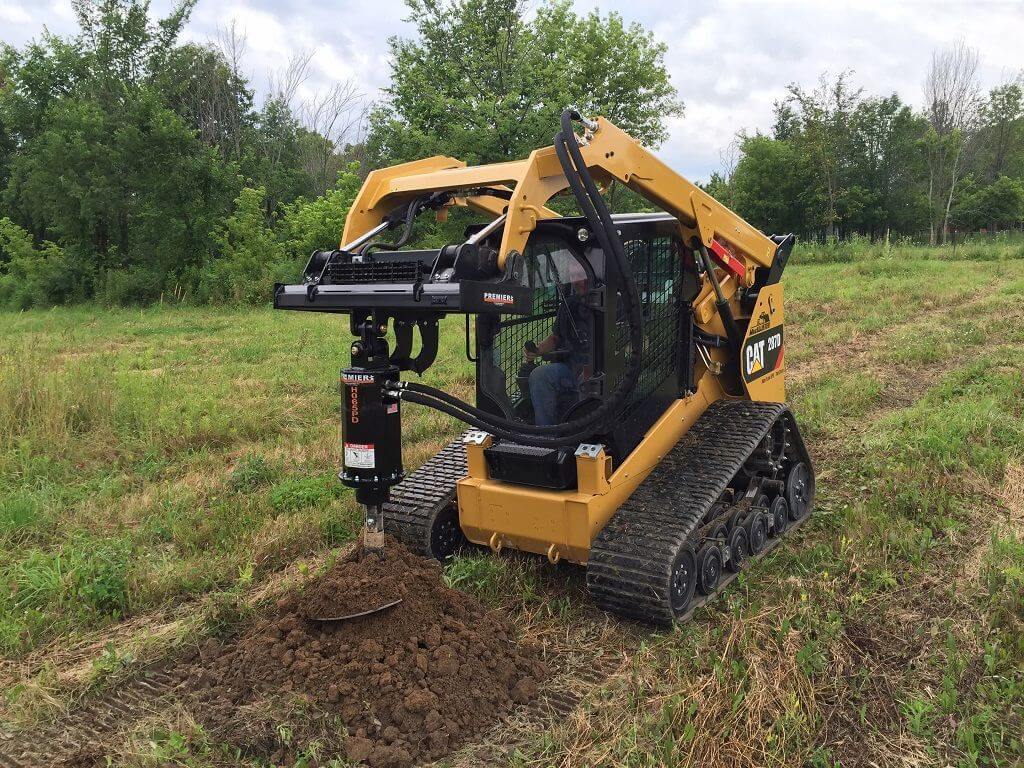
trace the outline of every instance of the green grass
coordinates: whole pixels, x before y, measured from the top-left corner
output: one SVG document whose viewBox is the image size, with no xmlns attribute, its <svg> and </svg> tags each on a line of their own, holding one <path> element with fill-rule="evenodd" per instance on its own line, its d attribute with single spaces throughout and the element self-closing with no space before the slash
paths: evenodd
<svg viewBox="0 0 1024 768">
<path fill-rule="evenodd" d="M 955 261 L 959 260 L 981 262 L 1024 258 L 1024 232 L 1003 232 L 995 235 L 957 235 L 955 244 L 951 241 L 936 247 L 904 238 L 897 238 L 886 244 L 884 237 L 872 242 L 868 237 L 856 236 L 847 240 L 837 240 L 826 243 L 798 242 L 791 257 L 798 263 L 841 263 L 887 259 L 895 256 L 912 261 L 929 260 Z"/>
<path fill-rule="evenodd" d="M 251 564 L 264 571 L 279 567 L 300 553 L 348 540 L 357 517 L 351 497 L 336 480 L 337 411 L 336 379 L 347 345 L 339 319 L 269 311 L 162 308 L 117 311 L 78 308 L 4 315 L 0 333 L 0 576 L 17 590 L 0 597 L 0 651 L 20 655 L 57 636 L 93 629 L 125 616 L 232 584 L 240 570 Z M 421 444 L 407 455 L 416 462 L 458 428 L 440 415 L 413 411 L 407 419 L 411 441 Z M 472 381 L 470 363 L 452 355 L 433 368 L 425 379 L 468 395 Z M 443 340 L 447 348 L 461 349 L 461 329 L 448 323 Z"/>
<path fill-rule="evenodd" d="M 1023 340 L 1024 260 L 951 260 L 941 253 L 902 250 L 888 257 L 861 247 L 847 262 L 826 264 L 796 257 L 786 276 L 787 360 L 794 372 L 789 394 L 821 474 L 817 513 L 790 545 L 776 550 L 691 623 L 670 633 L 649 633 L 597 619 L 586 603 L 578 569 L 553 568 L 538 559 L 472 553 L 446 565 L 447 582 L 507 612 L 558 658 L 589 660 L 599 650 L 628 660 L 623 672 L 589 688 L 578 715 L 517 742 L 519 765 L 851 765 L 909 760 L 922 764 L 995 765 L 1024 760 L 1019 733 L 1024 711 L 1023 530 L 1002 523 L 1012 502 L 999 502 L 1024 454 L 1024 381 L 1019 346 Z M 12 664 L 0 721 L 27 717 L 39 690 L 67 696 L 74 649 L 98 642 L 86 665 L 86 684 L 113 684 L 139 664 L 146 623 L 184 617 L 188 632 L 223 633 L 250 615 L 250 596 L 294 562 L 351 540 L 360 518 L 350 493 L 337 483 L 337 373 L 347 354 L 347 330 L 338 318 L 257 310 L 164 307 L 121 311 L 83 307 L 0 315 L 0 584 L 0 651 Z M 139 735 L 135 764 L 243 762 L 184 719 Z M 464 359 L 461 322 L 442 323 L 442 355 L 423 379 L 468 398 L 473 391 L 472 366 Z M 415 467 L 461 428 L 433 411 L 405 410 L 405 462 Z M 1008 259 L 1017 243 L 1008 241 L 998 259 Z"/>
</svg>

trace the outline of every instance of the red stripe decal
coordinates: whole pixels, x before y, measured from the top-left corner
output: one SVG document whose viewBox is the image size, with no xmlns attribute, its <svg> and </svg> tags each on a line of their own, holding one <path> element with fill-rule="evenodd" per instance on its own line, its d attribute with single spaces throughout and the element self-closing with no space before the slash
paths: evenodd
<svg viewBox="0 0 1024 768">
<path fill-rule="evenodd" d="M 738 259 L 721 243 L 715 239 L 712 239 L 709 249 L 716 262 L 737 279 L 740 280 L 745 276 L 745 266 L 743 262 Z"/>
</svg>

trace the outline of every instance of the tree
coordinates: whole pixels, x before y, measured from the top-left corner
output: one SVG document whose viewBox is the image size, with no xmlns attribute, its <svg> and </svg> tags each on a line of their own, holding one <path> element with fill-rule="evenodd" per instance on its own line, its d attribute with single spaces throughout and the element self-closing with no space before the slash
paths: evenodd
<svg viewBox="0 0 1024 768">
<path fill-rule="evenodd" d="M 88 76 L 82 80 L 91 95 L 107 110 L 116 109 L 120 103 L 162 68 L 198 0 L 179 0 L 167 16 L 154 22 L 150 18 L 148 0 L 71 0 L 80 29 L 79 41 L 87 55 Z"/>
<path fill-rule="evenodd" d="M 916 226 L 919 172 L 920 168 L 917 141 L 925 129 L 924 121 L 913 114 L 912 110 L 894 94 L 885 98 L 872 97 L 863 100 L 854 108 L 850 121 L 850 156 L 847 174 L 852 189 L 862 190 L 856 194 L 865 201 L 860 220 L 854 220 L 850 213 L 851 206 L 847 206 L 847 227 L 874 237 L 891 229 L 911 230 Z"/>
<path fill-rule="evenodd" d="M 245 187 L 234 202 L 235 210 L 213 234 L 218 246 L 216 254 L 211 254 L 203 270 L 200 286 L 201 296 L 207 300 L 243 303 L 259 303 L 269 298 L 273 274 L 281 268 L 285 256 L 284 249 L 266 223 L 264 216 L 265 189 Z"/>
<path fill-rule="evenodd" d="M 362 95 L 351 80 L 334 85 L 324 93 L 316 95 L 302 105 L 303 122 L 308 129 L 301 146 L 302 166 L 312 179 L 314 194 L 325 195 L 343 167 L 343 159 L 339 155 L 339 149 L 346 148 L 359 141 L 359 134 L 365 121 L 366 111 Z"/>
<path fill-rule="evenodd" d="M 339 174 L 333 187 L 324 194 L 312 200 L 299 199 L 287 205 L 278 230 L 278 239 L 282 242 L 287 256 L 295 261 L 303 261 L 315 250 L 336 247 L 339 243 L 348 211 L 360 187 L 360 179 L 356 172 L 358 167 L 351 167 Z"/>
<path fill-rule="evenodd" d="M 222 266 L 241 263 L 240 229 L 254 224 L 247 215 L 254 201 L 263 207 L 261 223 L 251 234 L 257 240 L 270 231 L 274 252 L 303 247 L 330 227 L 337 229 L 327 243 L 338 238 L 354 177 L 345 173 L 341 186 L 330 188 L 349 158 L 358 153 L 362 108 L 360 96 L 348 82 L 299 103 L 296 97 L 309 72 L 311 52 L 299 52 L 284 70 L 273 74 L 271 90 L 258 110 L 243 71 L 245 37 L 233 26 L 221 31 L 213 45 L 177 42 L 195 1 L 180 0 L 163 19 L 151 14 L 148 0 L 72 0 L 80 31 L 66 39 L 47 34 L 20 49 L 0 45 L 0 200 L 13 232 L 25 233 L 30 248 L 17 236 L 19 258 L 7 257 L 9 289 L 15 267 L 27 276 L 25 264 L 59 264 L 76 291 L 53 282 L 49 295 L 92 297 L 114 302 L 148 301 L 167 293 L 179 296 L 196 288 L 225 250 L 230 257 Z M 206 291 L 207 297 L 236 297 L 241 283 L 241 267 L 231 279 L 232 290 Z M 312 228 L 306 239 L 293 230 L 271 231 L 283 219 Z M 41 269 L 19 282 L 39 286 L 53 281 Z M 239 198 L 243 185 L 263 193 Z M 24 301 L 5 288 L 6 299 L 21 306 Z M 223 233 L 227 218 L 233 225 L 230 237 Z"/>
<path fill-rule="evenodd" d="M 132 276 L 118 281 L 117 295 L 129 296 L 136 287 L 140 298 L 157 298 L 166 282 L 179 280 L 190 268 L 197 268 L 213 245 L 210 233 L 229 208 L 239 186 L 238 169 L 200 139 L 201 121 L 188 125 L 188 102 L 174 97 L 187 93 L 191 64 L 217 65 L 209 55 L 193 47 L 176 48 L 173 43 L 185 22 L 192 3 L 180 3 L 167 18 L 151 21 L 146 3 L 135 0 L 78 1 L 75 6 L 82 33 L 69 42 L 48 35 L 19 54 L 6 51 L 10 85 L 0 99 L 0 123 L 16 138 L 3 197 L 12 214 L 39 238 L 57 241 L 81 273 L 76 277 L 95 292 L 107 284 L 107 272 L 122 271 Z"/>
<path fill-rule="evenodd" d="M 253 93 L 245 80 L 220 50 L 205 46 L 188 44 L 176 47 L 167 52 L 163 67 L 153 76 L 153 87 L 161 95 L 166 106 L 179 115 L 203 144 L 216 148 L 223 161 L 243 162 L 245 150 L 251 145 L 251 137 L 256 121 L 253 111 Z"/>
<path fill-rule="evenodd" d="M 990 180 L 996 180 L 1008 170 L 1024 171 L 1024 167 L 1019 163 L 1024 154 L 1024 90 L 1020 82 L 1011 82 L 992 89 L 980 110 L 980 140 L 985 152 L 985 175 Z"/>
<path fill-rule="evenodd" d="M 417 36 L 412 39 L 391 38 L 392 78 L 385 100 L 370 113 L 369 156 L 375 165 L 405 161 L 434 154 L 450 154 L 472 163 L 492 162 L 525 156 L 531 149 L 548 144 L 557 130 L 559 114 L 566 105 L 578 105 L 586 111 L 605 113 L 642 141 L 656 144 L 665 137 L 666 120 L 682 112 L 663 63 L 665 49 L 637 24 L 627 26 L 617 14 L 577 16 L 565 0 L 541 7 L 532 20 L 526 20 L 524 0 L 406 0 Z"/>
<path fill-rule="evenodd" d="M 802 233 L 808 230 L 807 210 L 810 170 L 806 161 L 794 144 L 788 141 L 772 139 L 761 135 L 742 137 L 741 144 L 742 155 L 730 180 L 731 195 L 736 209 L 751 223 L 762 230 L 776 233 L 795 232 Z"/>
<path fill-rule="evenodd" d="M 26 309 L 36 306 L 46 306 L 82 298 L 82 289 L 77 273 L 60 247 L 52 242 L 47 241 L 37 248 L 31 234 L 4 216 L 0 221 L 0 306 L 12 306 L 19 309 Z"/>
<path fill-rule="evenodd" d="M 991 184 L 969 192 L 961 197 L 953 211 L 952 219 L 960 229 L 975 230 L 987 227 L 994 232 L 1001 226 L 1013 226 L 1024 220 L 1024 183 L 1002 176 Z"/>
<path fill-rule="evenodd" d="M 553 105 L 558 112 L 566 105 L 577 106 L 584 114 L 604 116 L 645 144 L 657 147 L 668 137 L 667 123 L 670 118 L 683 115 L 683 106 L 665 68 L 664 59 L 667 47 L 636 22 L 626 25 L 621 15 L 614 12 L 602 17 L 596 9 L 582 17 L 576 16 L 569 0 L 562 0 L 539 8 L 533 26 L 534 44 L 553 65 L 555 75 L 561 79 L 561 94 L 551 94 L 564 100 Z M 546 132 L 554 133 L 549 126 L 545 126 Z"/>
<path fill-rule="evenodd" d="M 913 232 L 921 220 L 919 181 L 922 169 L 916 144 L 926 123 L 896 96 L 863 98 L 861 90 L 851 85 L 851 72 L 832 79 L 823 76 L 814 92 L 791 84 L 788 99 L 776 103 L 772 137 L 740 135 L 740 158 L 728 180 L 716 179 L 716 194 L 757 225 L 775 231 L 792 231 L 804 235 L 845 237 L 855 233 L 877 237 L 890 230 Z M 733 163 L 722 159 L 727 167 Z"/>
<path fill-rule="evenodd" d="M 928 201 L 932 214 L 930 218 L 930 243 L 935 245 L 938 231 L 944 235 L 948 230 L 950 212 L 958 180 L 963 169 L 962 161 L 976 119 L 979 102 L 977 79 L 979 56 L 977 51 L 961 42 L 951 47 L 934 53 L 924 84 L 925 114 L 931 126 L 923 142 L 928 168 Z"/>
<path fill-rule="evenodd" d="M 812 169 L 821 206 L 813 215 L 828 239 L 837 235 L 841 207 L 847 207 L 839 200 L 844 191 L 846 161 L 849 156 L 850 124 L 852 114 L 860 101 L 862 90 L 853 88 L 850 83 L 851 72 L 842 72 L 831 83 L 825 74 L 820 78 L 818 88 L 810 92 L 793 83 L 789 87 L 789 99 L 800 128 L 789 139 L 798 146 Z"/>
</svg>

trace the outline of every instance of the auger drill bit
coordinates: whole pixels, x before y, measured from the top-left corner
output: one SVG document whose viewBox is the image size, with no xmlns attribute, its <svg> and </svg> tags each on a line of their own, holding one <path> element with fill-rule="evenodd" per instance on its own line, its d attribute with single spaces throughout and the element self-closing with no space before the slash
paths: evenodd
<svg viewBox="0 0 1024 768">
<path fill-rule="evenodd" d="M 383 554 L 384 547 L 383 504 L 365 504 L 364 509 L 364 524 L 362 537 L 364 552 L 374 553 L 379 555 Z"/>
<path fill-rule="evenodd" d="M 384 549 L 383 510 L 382 504 L 366 503 L 364 507 L 364 524 L 362 537 L 363 551 L 364 556 L 368 553 L 383 557 Z M 366 609 L 335 616 L 307 616 L 309 620 L 320 622 L 339 622 L 368 616 L 391 608 L 401 603 L 403 599 L 399 598 L 386 602 L 381 602 Z"/>
</svg>

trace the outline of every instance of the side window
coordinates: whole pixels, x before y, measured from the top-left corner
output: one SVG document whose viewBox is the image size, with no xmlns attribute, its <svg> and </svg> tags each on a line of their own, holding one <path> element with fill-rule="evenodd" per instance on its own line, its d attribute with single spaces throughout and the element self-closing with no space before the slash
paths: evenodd
<svg viewBox="0 0 1024 768">
<path fill-rule="evenodd" d="M 532 288 L 549 288 L 557 286 L 566 286 L 587 281 L 586 271 L 562 240 L 551 240 L 528 244 L 524 255 L 525 267 L 524 281 Z"/>
</svg>

